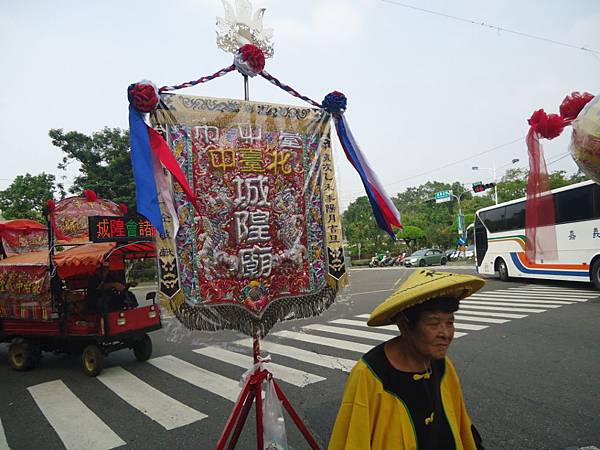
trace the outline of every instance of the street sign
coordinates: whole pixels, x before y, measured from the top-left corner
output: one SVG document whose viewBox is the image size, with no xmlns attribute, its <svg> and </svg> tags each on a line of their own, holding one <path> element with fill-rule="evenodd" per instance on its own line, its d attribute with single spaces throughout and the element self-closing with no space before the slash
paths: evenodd
<svg viewBox="0 0 600 450">
<path fill-rule="evenodd" d="M 156 233 L 154 228 L 147 219 L 138 215 L 133 215 L 129 216 L 88 216 L 89 226 L 89 239 L 93 242 L 121 242 L 144 241 L 153 241 Z"/>
<path fill-rule="evenodd" d="M 458 245 L 465 245 L 466 241 L 464 237 L 462 236 L 461 235 L 458 239 Z"/>
<path fill-rule="evenodd" d="M 451 190 L 443 190 L 445 191 L 440 191 L 435 193 L 434 195 L 436 203 L 439 203 L 451 201 L 453 191 Z"/>
</svg>

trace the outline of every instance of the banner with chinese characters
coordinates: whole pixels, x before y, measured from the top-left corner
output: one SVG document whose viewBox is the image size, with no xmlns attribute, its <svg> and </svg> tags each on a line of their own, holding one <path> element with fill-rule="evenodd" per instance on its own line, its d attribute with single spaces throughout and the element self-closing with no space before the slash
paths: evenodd
<svg viewBox="0 0 600 450">
<path fill-rule="evenodd" d="M 153 127 L 163 134 L 193 189 L 200 212 L 196 211 L 176 185 L 172 185 L 178 222 L 174 224 L 167 205 L 161 204 L 166 233 L 164 238 L 157 236 L 161 298 L 168 303 L 178 319 L 190 328 L 204 330 L 235 329 L 250 335 L 260 332 L 264 336 L 277 321 L 318 315 L 333 303 L 338 291 L 347 281 L 330 139 L 330 116 L 325 110 L 242 101 L 166 94 L 162 96 L 161 106 L 153 117 Z"/>
<path fill-rule="evenodd" d="M 89 240 L 92 242 L 120 242 L 143 241 L 153 241 L 156 233 L 149 221 L 143 217 L 138 215 L 133 216 L 91 216 L 88 218 L 89 222 Z"/>
</svg>

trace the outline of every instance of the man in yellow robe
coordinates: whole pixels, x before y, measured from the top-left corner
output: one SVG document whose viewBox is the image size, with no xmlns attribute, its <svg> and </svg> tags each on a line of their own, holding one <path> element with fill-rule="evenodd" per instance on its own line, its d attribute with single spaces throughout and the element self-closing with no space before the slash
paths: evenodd
<svg viewBox="0 0 600 450">
<path fill-rule="evenodd" d="M 472 425 L 466 409 L 458 377 L 452 363 L 446 355 L 454 334 L 454 313 L 458 308 L 459 301 L 483 287 L 484 281 L 474 276 L 420 269 L 415 271 L 395 293 L 372 312 L 368 322 L 369 326 L 398 325 L 401 335 L 375 347 L 359 360 L 349 375 L 329 445 L 329 450 L 483 450 L 479 435 Z"/>
</svg>

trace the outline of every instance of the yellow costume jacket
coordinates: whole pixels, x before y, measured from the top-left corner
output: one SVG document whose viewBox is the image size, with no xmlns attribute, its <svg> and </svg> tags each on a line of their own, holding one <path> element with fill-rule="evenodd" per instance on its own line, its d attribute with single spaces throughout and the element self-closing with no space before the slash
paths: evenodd
<svg viewBox="0 0 600 450">
<path fill-rule="evenodd" d="M 399 371 L 392 366 L 385 355 L 382 343 L 363 356 L 352 370 L 347 381 L 342 401 L 329 444 L 329 450 L 422 450 L 432 448 L 438 449 L 477 450 L 474 435 L 480 443 L 479 436 L 472 426 L 466 410 L 459 380 L 454 367 L 448 358 L 432 362 L 432 373 L 418 374 Z"/>
</svg>

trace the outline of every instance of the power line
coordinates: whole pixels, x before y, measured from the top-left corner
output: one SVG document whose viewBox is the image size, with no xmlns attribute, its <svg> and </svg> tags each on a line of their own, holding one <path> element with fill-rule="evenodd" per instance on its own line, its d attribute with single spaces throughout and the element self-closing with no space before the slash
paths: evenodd
<svg viewBox="0 0 600 450">
<path fill-rule="evenodd" d="M 480 26 L 502 32 L 510 33 L 516 35 L 549 43 L 588 52 L 595 56 L 600 55 L 600 51 L 589 48 L 584 46 L 580 46 L 560 41 L 506 28 L 499 26 L 489 24 L 485 22 L 466 18 L 444 13 L 423 8 L 408 4 L 403 3 L 393 0 L 380 0 L 381 2 L 390 4 L 438 16 L 462 22 Z"/>
</svg>

